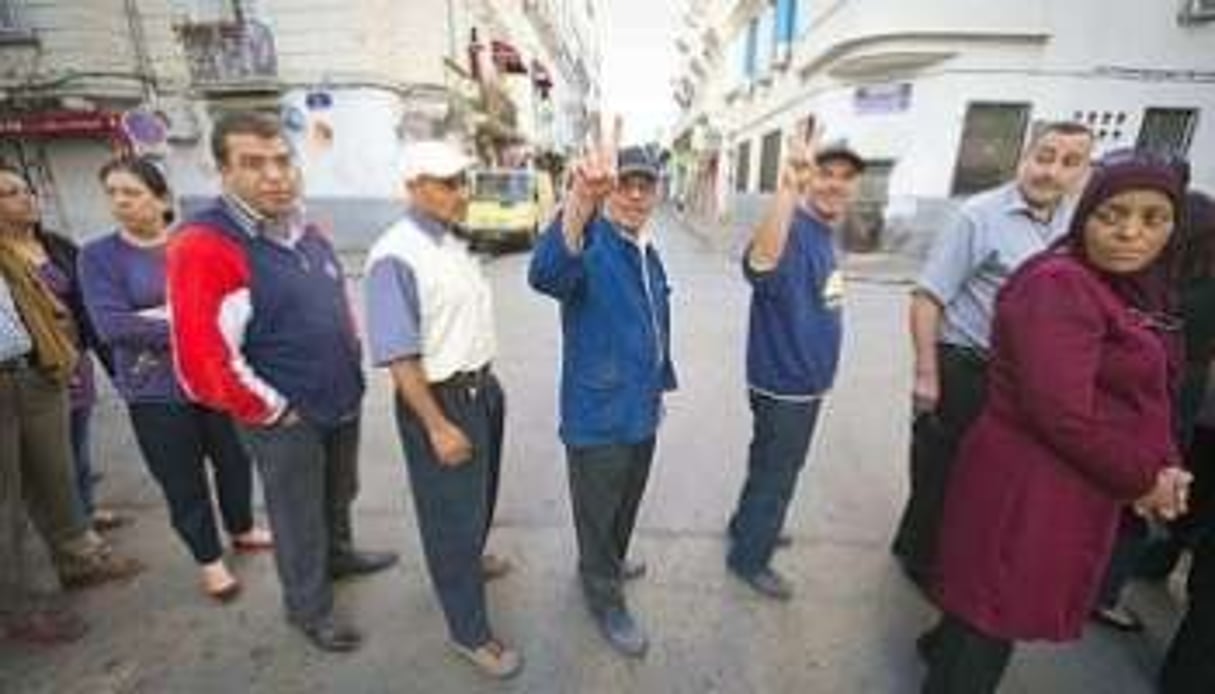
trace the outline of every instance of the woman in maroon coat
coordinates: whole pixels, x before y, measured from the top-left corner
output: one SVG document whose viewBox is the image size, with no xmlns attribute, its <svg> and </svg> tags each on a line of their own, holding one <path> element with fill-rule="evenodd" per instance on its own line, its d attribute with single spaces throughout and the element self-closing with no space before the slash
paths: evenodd
<svg viewBox="0 0 1215 694">
<path fill-rule="evenodd" d="M 1122 152 L 1099 161 L 1078 204 L 1069 233 L 1051 250 L 1026 263 L 1007 283 L 997 299 L 987 405 L 964 441 L 948 492 L 940 546 L 938 600 L 944 613 L 940 623 L 917 643 L 930 664 L 923 690 L 926 694 L 980 694 L 996 691 L 1016 640 L 1077 640 L 1094 603 L 1123 508 L 1131 504 L 1142 512 L 1170 518 L 1184 507 L 1188 476 L 1179 466 L 1172 421 L 1172 381 L 1177 366 L 1176 321 L 1168 315 L 1169 242 L 1183 187 L 1176 169 L 1144 153 Z"/>
</svg>

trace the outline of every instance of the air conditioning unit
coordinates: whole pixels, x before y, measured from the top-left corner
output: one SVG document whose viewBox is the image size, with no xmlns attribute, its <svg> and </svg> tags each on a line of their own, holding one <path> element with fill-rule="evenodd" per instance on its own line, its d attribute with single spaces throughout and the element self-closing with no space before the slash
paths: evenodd
<svg viewBox="0 0 1215 694">
<path fill-rule="evenodd" d="M 1191 23 L 1206 22 L 1215 20 L 1215 0 L 1185 0 L 1179 18 L 1182 23 Z"/>
</svg>

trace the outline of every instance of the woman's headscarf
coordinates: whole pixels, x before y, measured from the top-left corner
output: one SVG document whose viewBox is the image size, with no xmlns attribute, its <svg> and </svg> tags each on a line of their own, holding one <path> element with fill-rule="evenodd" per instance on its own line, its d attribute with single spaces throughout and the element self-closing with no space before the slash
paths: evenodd
<svg viewBox="0 0 1215 694">
<path fill-rule="evenodd" d="M 1121 149 L 1108 153 L 1095 163 L 1089 180 L 1077 204 L 1069 230 L 1059 243 L 1082 260 L 1132 306 L 1142 311 L 1152 313 L 1171 313 L 1174 307 L 1173 291 L 1181 235 L 1177 231 L 1184 207 L 1184 193 L 1188 180 L 1188 166 L 1181 160 L 1145 151 Z M 1140 271 L 1131 274 L 1109 272 L 1088 262 L 1085 244 L 1085 227 L 1090 216 L 1108 199 L 1126 191 L 1147 188 L 1164 194 L 1172 203 L 1175 221 L 1173 234 L 1160 255 Z"/>
</svg>

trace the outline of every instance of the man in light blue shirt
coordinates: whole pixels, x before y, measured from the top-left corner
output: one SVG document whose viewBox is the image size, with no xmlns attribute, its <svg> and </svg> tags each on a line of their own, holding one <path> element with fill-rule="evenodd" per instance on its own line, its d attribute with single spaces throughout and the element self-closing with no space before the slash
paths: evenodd
<svg viewBox="0 0 1215 694">
<path fill-rule="evenodd" d="M 1086 127 L 1077 123 L 1061 122 L 1046 124 L 1030 142 L 1022 156 L 1015 180 L 977 195 L 965 202 L 954 225 L 937 236 L 911 298 L 910 318 L 915 358 L 910 495 L 892 548 L 909 577 L 923 588 L 931 583 L 937 534 L 949 471 L 963 434 L 982 408 L 987 357 L 995 298 L 1002 284 L 1026 259 L 1044 250 L 1067 229 L 1072 212 L 1069 197 L 1080 189 L 1088 173 L 1093 137 Z"/>
</svg>

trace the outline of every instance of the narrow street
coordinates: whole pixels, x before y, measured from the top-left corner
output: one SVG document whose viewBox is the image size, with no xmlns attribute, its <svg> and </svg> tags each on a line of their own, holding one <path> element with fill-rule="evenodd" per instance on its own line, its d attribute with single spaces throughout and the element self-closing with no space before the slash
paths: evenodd
<svg viewBox="0 0 1215 694">
<path fill-rule="evenodd" d="M 906 487 L 908 351 L 904 320 L 906 286 L 872 268 L 855 270 L 849 286 L 845 356 L 838 387 L 825 413 L 788 522 L 795 544 L 780 554 L 776 565 L 794 580 L 797 592 L 790 604 L 767 603 L 725 573 L 722 531 L 742 479 L 749 425 L 742 366 L 748 292 L 733 254 L 714 249 L 663 212 L 657 232 L 675 289 L 675 353 L 681 388 L 671 398 L 641 519 L 636 554 L 649 562 L 649 574 L 628 589 L 632 605 L 651 635 L 651 650 L 644 661 L 622 660 L 603 643 L 585 613 L 574 576 L 575 554 L 562 452 L 555 434 L 558 329 L 555 305 L 526 286 L 527 254 L 508 255 L 489 262 L 497 302 L 500 354 L 496 367 L 508 393 L 508 435 L 501 503 L 490 547 L 515 561 L 516 571 L 490 586 L 493 625 L 503 638 L 522 649 L 528 664 L 517 680 L 504 684 L 488 682 L 452 655 L 424 568 L 384 373 L 372 374 L 364 411 L 362 476 L 355 531 L 363 545 L 400 550 L 403 562 L 391 572 L 341 585 L 340 606 L 367 634 L 363 650 L 347 657 L 320 655 L 284 624 L 270 556 L 237 557 L 233 564 L 246 586 L 239 602 L 218 608 L 201 597 L 189 557 L 169 531 L 163 503 L 137 455 L 120 403 L 108 392 L 97 413 L 95 461 L 106 475 L 98 490 L 104 502 L 137 515 L 137 524 L 113 534 L 121 550 L 145 560 L 150 568 L 130 584 L 84 592 L 72 598 L 92 627 L 79 644 L 48 650 L 5 648 L 0 653 L 0 693 L 213 692 L 357 692 L 747 693 L 912 694 L 923 674 L 911 642 L 933 620 L 933 611 L 899 574 L 886 548 Z M 1007 694 L 1146 694 L 1175 617 L 1163 590 L 1139 589 L 1133 597 L 1151 626 L 1146 635 L 1124 636 L 1093 627 L 1083 644 L 1064 648 L 1029 646 L 1018 651 L 1003 691 Z"/>
</svg>

